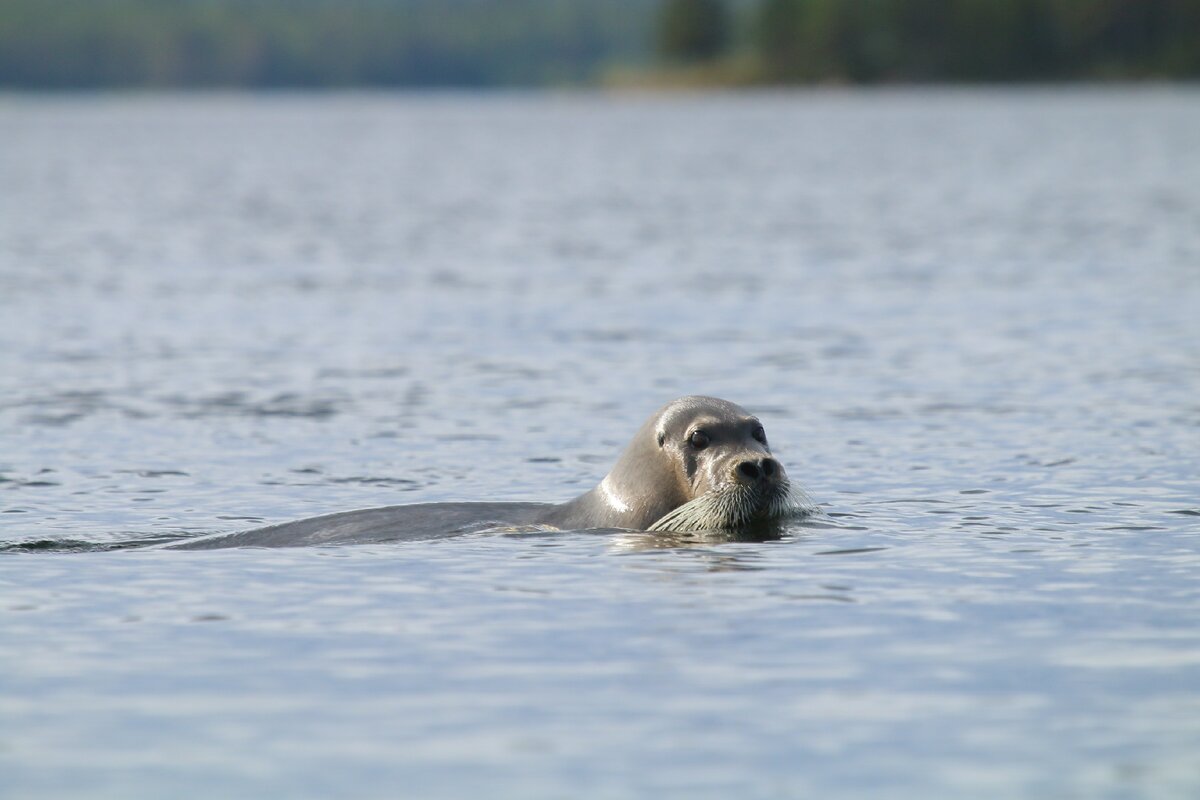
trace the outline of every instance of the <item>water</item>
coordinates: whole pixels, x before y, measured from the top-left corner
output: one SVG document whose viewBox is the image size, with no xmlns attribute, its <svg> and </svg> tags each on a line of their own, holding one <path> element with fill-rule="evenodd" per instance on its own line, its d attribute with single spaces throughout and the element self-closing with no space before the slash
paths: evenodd
<svg viewBox="0 0 1200 800">
<path fill-rule="evenodd" d="M 0 523 L 0 796 L 9 797 L 856 797 L 1196 797 L 1200 787 L 1200 214 L 1200 97 L 1194 89 L 897 92 L 657 97 L 566 95 L 122 96 L 0 97 Z M 512 534 L 360 547 L 203 552 L 104 549 L 395 502 L 566 499 L 594 485 L 643 418 L 672 396 L 701 392 L 726 397 L 761 415 L 780 459 L 827 513 L 772 543 L 671 542 L 635 534 Z"/>
</svg>

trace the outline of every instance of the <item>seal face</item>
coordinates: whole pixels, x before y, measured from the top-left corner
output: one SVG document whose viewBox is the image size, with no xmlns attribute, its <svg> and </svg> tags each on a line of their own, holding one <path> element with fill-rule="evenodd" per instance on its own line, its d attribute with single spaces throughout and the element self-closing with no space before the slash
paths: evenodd
<svg viewBox="0 0 1200 800">
<path fill-rule="evenodd" d="M 692 413 L 675 414 L 663 420 L 656 437 L 661 449 L 673 456 L 681 468 L 690 499 L 653 522 L 647 529 L 651 531 L 688 531 L 739 528 L 789 513 L 795 506 L 789 481 L 781 464 L 772 457 L 765 431 L 760 421 L 734 404 L 709 398 L 684 398 L 698 402 L 689 403 Z"/>
<path fill-rule="evenodd" d="M 618 527 L 642 530 L 677 532 L 742 528 L 812 509 L 804 495 L 791 485 L 781 464 L 772 455 L 762 422 L 737 405 L 717 398 L 690 395 L 667 404 L 644 423 L 610 472 L 595 489 L 547 513 L 538 521 L 561 527 Z"/>
</svg>

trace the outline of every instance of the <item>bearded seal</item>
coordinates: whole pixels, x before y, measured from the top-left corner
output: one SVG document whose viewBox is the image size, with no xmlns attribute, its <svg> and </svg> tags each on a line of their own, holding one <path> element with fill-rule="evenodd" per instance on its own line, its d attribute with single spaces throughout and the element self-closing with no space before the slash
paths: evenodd
<svg viewBox="0 0 1200 800">
<path fill-rule="evenodd" d="M 642 425 L 609 473 L 593 489 L 561 505 L 541 503 L 427 503 L 343 512 L 231 534 L 220 534 L 170 545 L 180 549 L 211 549 L 231 547 L 273 547 L 378 542 L 438 538 L 465 532 L 506 527 L 569 530 L 615 528 L 654 532 L 679 532 L 746 529 L 809 513 L 815 509 L 804 493 L 791 484 L 782 465 L 773 457 L 761 421 L 736 404 L 713 397 L 687 396 L 664 405 Z"/>
</svg>

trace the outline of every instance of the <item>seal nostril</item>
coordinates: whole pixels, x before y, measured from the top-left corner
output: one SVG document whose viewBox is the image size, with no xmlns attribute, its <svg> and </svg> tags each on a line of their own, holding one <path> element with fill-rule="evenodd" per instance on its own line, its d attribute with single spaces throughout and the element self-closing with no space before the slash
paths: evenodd
<svg viewBox="0 0 1200 800">
<path fill-rule="evenodd" d="M 748 461 L 744 461 L 739 464 L 737 468 L 738 473 L 743 477 L 749 480 L 757 480 L 760 475 L 760 470 L 758 466 L 752 462 Z"/>
<path fill-rule="evenodd" d="M 761 468 L 764 475 L 769 478 L 773 476 L 776 473 L 778 465 L 772 458 L 765 458 L 761 464 Z"/>
</svg>

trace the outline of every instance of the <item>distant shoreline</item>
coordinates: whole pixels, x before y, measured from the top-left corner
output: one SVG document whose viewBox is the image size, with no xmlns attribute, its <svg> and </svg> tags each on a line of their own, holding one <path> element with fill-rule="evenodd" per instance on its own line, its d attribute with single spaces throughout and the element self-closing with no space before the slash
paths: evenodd
<svg viewBox="0 0 1200 800">
<path fill-rule="evenodd" d="M 171 96 L 184 97 L 315 97 L 371 97 L 406 96 L 435 98 L 527 96 L 531 97 L 642 96 L 741 95 L 748 96 L 866 94 L 941 94 L 1009 92 L 1050 93 L 1058 91 L 1200 91 L 1200 79 L 1088 80 L 998 82 L 904 82 L 861 84 L 832 82 L 812 84 L 764 84 L 728 85 L 686 83 L 652 80 L 604 83 L 573 86 L 352 86 L 330 87 L 191 86 L 72 88 L 18 87 L 0 86 L 0 101 L 12 98 L 127 98 Z"/>
<path fill-rule="evenodd" d="M 935 4 L 896 0 L 850 3 L 843 0 L 606 0 L 602 3 L 571 3 L 560 0 L 478 0 L 454 4 L 436 0 L 206 0 L 197 3 L 174 0 L 0 0 L 0 90 L 68 91 L 145 90 L 325 90 L 674 89 L 856 85 L 962 85 L 1200 81 L 1200 0 L 1021 0 L 945 0 Z"/>
</svg>

